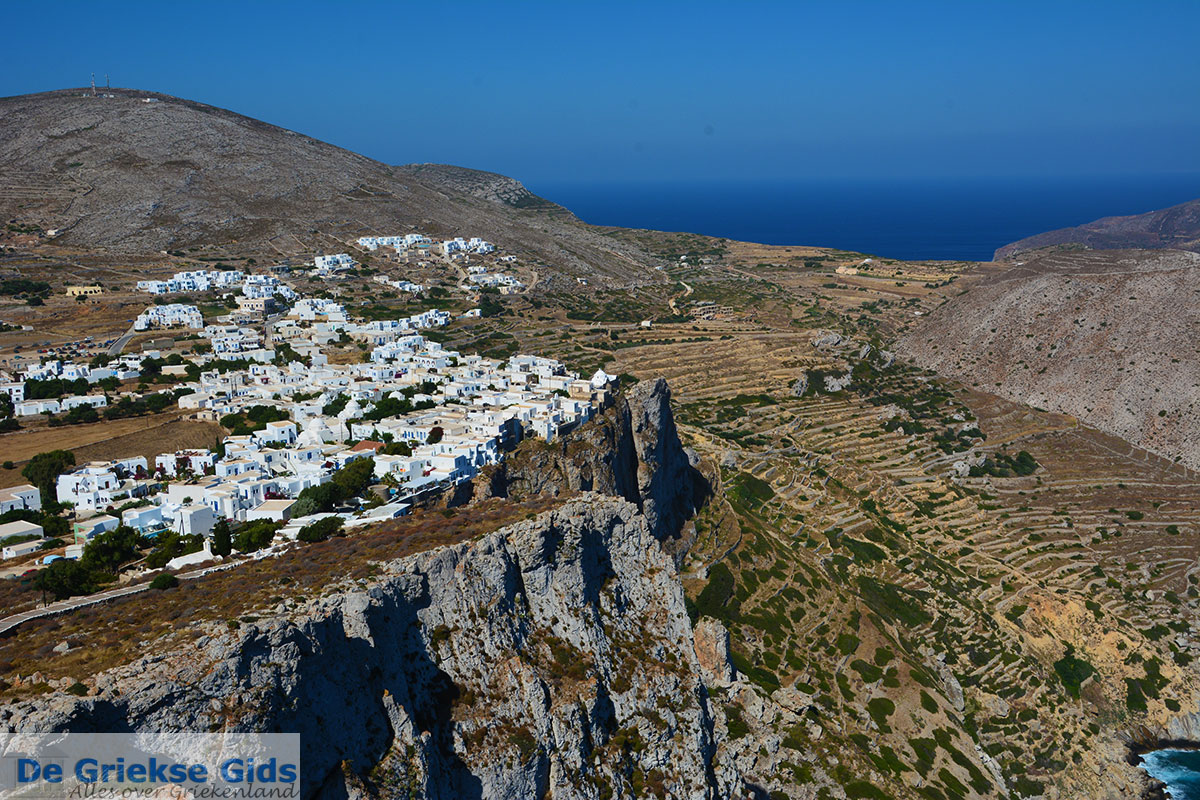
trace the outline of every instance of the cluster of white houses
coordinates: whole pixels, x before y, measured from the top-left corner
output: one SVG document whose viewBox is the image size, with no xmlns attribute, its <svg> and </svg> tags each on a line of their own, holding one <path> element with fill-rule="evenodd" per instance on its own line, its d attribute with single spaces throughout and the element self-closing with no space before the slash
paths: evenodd
<svg viewBox="0 0 1200 800">
<path fill-rule="evenodd" d="M 316 256 L 314 259 L 314 269 L 318 271 L 328 271 L 343 268 L 352 268 L 356 266 L 355 260 L 348 254 L 344 253 L 337 254 Z"/>
<path fill-rule="evenodd" d="M 236 287 L 244 282 L 247 274 L 238 270 L 199 270 L 178 272 L 172 277 L 165 280 L 146 280 L 137 282 L 137 290 L 158 295 L 172 293 L 194 292 Z"/>
<path fill-rule="evenodd" d="M 370 251 L 375 251 L 382 246 L 389 246 L 399 251 L 414 247 L 429 247 L 433 241 L 427 236 L 417 233 L 404 234 L 406 235 L 373 237 L 360 237 L 357 241 L 358 246 Z"/>
<path fill-rule="evenodd" d="M 78 557 L 89 538 L 123 524 L 150 535 L 166 530 L 208 537 L 218 520 L 247 521 L 266 519 L 289 523 L 282 531 L 294 535 L 309 518 L 294 519 L 293 509 L 302 491 L 329 482 L 337 471 L 358 459 L 373 458 L 373 502 L 354 502 L 335 510 L 352 526 L 403 514 L 416 499 L 466 480 L 528 436 L 550 441 L 587 420 L 608 403 L 616 380 L 601 370 L 587 380 L 558 361 L 526 354 L 498 360 L 448 349 L 419 332 L 449 323 L 452 316 L 436 308 L 403 319 L 351 321 L 344 306 L 326 298 L 297 299 L 285 318 L 269 326 L 267 343 L 260 328 L 228 324 L 205 326 L 195 306 L 163 305 L 146 310 L 147 325 L 186 324 L 211 342 L 212 352 L 162 371 L 199 377 L 180 386 L 179 408 L 212 420 L 239 413 L 250 433 L 227 436 L 215 448 L 160 453 L 151 463 L 142 456 L 84 464 L 57 477 L 56 498 L 75 509 L 74 540 L 65 557 Z M 25 371 L 20 382 L 0 373 L 0 389 L 23 404 L 23 379 L 53 377 L 99 379 L 137 377 L 145 355 L 119 357 L 102 369 L 51 361 Z M 330 365 L 322 347 L 349 339 L 369 350 L 369 361 Z M 0 491 L 0 510 L 41 507 L 37 491 L 29 486 Z M 421 243 L 413 235 L 359 240 L 363 247 Z M 35 546 L 24 541 L 39 532 L 0 529 L 24 555 Z M 58 410 L 78 404 L 104 405 L 105 395 L 85 395 L 57 401 Z M 271 286 L 254 275 L 242 277 L 242 285 Z M 227 273 L 178 274 L 180 280 Z M 212 556 L 207 546 L 201 554 L 184 557 L 199 560 Z M 229 360 L 244 360 L 245 367 L 230 369 Z M 474 248 L 487 243 L 474 239 L 463 244 Z M 296 360 L 282 364 L 281 352 Z"/>
<path fill-rule="evenodd" d="M 141 372 L 141 364 L 144 357 L 158 354 L 152 351 L 141 355 L 127 355 L 111 361 L 102 367 L 92 367 L 86 364 L 49 360 L 31 366 L 22 371 L 16 380 L 8 373 L 0 371 L 0 394 L 6 394 L 12 403 L 15 416 L 31 416 L 70 410 L 75 407 L 87 405 L 97 408 L 107 406 L 107 397 L 102 394 L 74 395 L 61 398 L 27 398 L 26 393 L 26 382 L 33 380 L 43 381 L 53 379 L 74 381 L 84 378 L 90 385 L 111 377 L 121 381 L 138 377 Z"/>
<path fill-rule="evenodd" d="M 283 283 L 273 276 L 261 274 L 254 274 L 246 277 L 242 285 L 242 293 L 246 298 L 267 300 L 279 297 L 289 302 L 295 300 L 298 296 L 294 289 Z"/>
<path fill-rule="evenodd" d="M 245 297 L 253 299 L 273 298 L 277 295 L 288 301 L 295 299 L 297 295 L 294 290 L 273 276 L 262 274 L 249 274 L 238 270 L 183 271 L 166 280 L 144 280 L 137 283 L 138 290 L 157 295 L 187 292 L 200 292 L 224 289 L 234 290 L 239 288 Z"/>
<path fill-rule="evenodd" d="M 199 330 L 204 327 L 203 317 L 197 306 L 177 303 L 150 306 L 134 320 L 134 329 L 138 331 L 144 331 L 151 328 L 163 328 L 182 327 Z"/>
<path fill-rule="evenodd" d="M 358 458 L 373 457 L 374 476 L 385 486 L 386 503 L 370 510 L 344 509 L 348 524 L 360 524 L 403 514 L 414 498 L 469 479 L 527 436 L 551 440 L 588 419 L 608 401 L 614 379 L 602 372 L 585 381 L 554 360 L 525 355 L 501 361 L 450 351 L 416 334 L 376 348 L 371 363 L 322 366 L 254 364 L 239 372 L 203 372 L 179 406 L 215 418 L 261 406 L 271 407 L 289 418 L 267 423 L 251 434 L 225 437 L 220 455 L 205 449 L 160 454 L 152 465 L 140 457 L 86 464 L 57 478 L 57 500 L 72 505 L 80 518 L 75 527 L 76 545 L 121 523 L 150 534 L 160 530 L 207 536 L 218 519 L 289 521 L 297 497 L 304 489 L 330 481 L 335 472 Z M 407 444 L 389 453 L 382 452 L 390 442 Z M 109 509 L 126 505 L 119 515 Z"/>
<path fill-rule="evenodd" d="M 495 251 L 495 246 L 479 237 L 473 237 L 468 240 L 460 237 L 443 241 L 441 246 L 444 254 L 450 256 L 459 253 L 487 254 Z"/>
<path fill-rule="evenodd" d="M 515 292 L 523 288 L 523 284 L 516 278 L 504 273 L 488 273 L 485 267 L 476 265 L 468 268 L 468 280 L 472 283 L 485 287 L 498 288 L 505 294 Z"/>
<path fill-rule="evenodd" d="M 368 236 L 357 239 L 358 246 L 369 251 L 376 251 L 382 246 L 391 247 L 400 253 L 411 248 L 429 249 L 433 242 L 428 236 L 417 233 L 410 234 L 391 236 Z M 440 248 L 447 257 L 459 253 L 487 254 L 496 251 L 495 246 L 479 237 L 464 238 L 458 237 L 440 242 Z"/>
<path fill-rule="evenodd" d="M 423 291 L 424 286 L 420 284 L 416 284 L 406 280 L 396 279 L 391 279 L 384 275 L 377 275 L 373 277 L 374 281 L 383 285 L 392 287 L 405 292 L 413 294 L 418 294 Z"/>
</svg>

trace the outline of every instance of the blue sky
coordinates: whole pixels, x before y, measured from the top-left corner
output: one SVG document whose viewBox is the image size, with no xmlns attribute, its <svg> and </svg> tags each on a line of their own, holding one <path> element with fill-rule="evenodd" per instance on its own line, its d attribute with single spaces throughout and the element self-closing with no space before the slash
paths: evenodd
<svg viewBox="0 0 1200 800">
<path fill-rule="evenodd" d="M 5 8 L 7 35 L 0 73 L 0 96 L 84 85 L 93 71 L 118 86 L 150 89 L 222 106 L 394 163 L 437 161 L 502 172 L 527 181 L 661 180 L 1139 174 L 1200 172 L 1200 46 L 1200 2 L 899 2 L 688 2 L 330 3 L 294 2 L 18 3 Z"/>
</svg>

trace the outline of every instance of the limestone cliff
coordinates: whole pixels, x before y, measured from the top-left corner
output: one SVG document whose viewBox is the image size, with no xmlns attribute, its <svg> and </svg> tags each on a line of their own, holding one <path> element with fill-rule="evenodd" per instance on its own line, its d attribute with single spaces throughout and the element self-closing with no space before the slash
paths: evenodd
<svg viewBox="0 0 1200 800">
<path fill-rule="evenodd" d="M 677 573 L 636 506 L 623 500 L 587 493 L 535 518 L 478 539 L 381 564 L 375 579 L 333 588 L 323 596 L 234 632 L 212 625 L 201 638 L 94 677 L 88 698 L 56 693 L 0 709 L 0 728 L 11 731 L 229 730 L 298 731 L 302 736 L 305 797 L 554 798 L 637 797 L 649 791 L 679 798 L 726 798 L 734 789 L 732 771 L 714 762 L 714 728 Z"/>
</svg>

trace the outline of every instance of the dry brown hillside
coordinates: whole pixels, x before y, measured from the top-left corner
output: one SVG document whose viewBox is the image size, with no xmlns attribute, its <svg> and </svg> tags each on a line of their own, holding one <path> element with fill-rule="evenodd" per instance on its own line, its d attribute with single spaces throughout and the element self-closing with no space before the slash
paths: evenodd
<svg viewBox="0 0 1200 800">
<path fill-rule="evenodd" d="M 565 285 L 584 275 L 599 283 L 653 282 L 652 259 L 634 244 L 619 242 L 579 222 L 569 212 L 530 193 L 517 181 L 494 174 L 438 165 L 391 166 L 300 134 L 212 106 L 150 92 L 115 89 L 95 98 L 82 88 L 0 99 L 0 214 L 13 232 L 59 229 L 57 244 L 133 253 L 218 245 L 270 256 L 339 251 L 360 235 L 421 231 L 433 235 L 478 235 L 495 242 L 506 251 L 546 263 Z"/>
<path fill-rule="evenodd" d="M 1200 417 L 1196 416 L 1200 392 L 1200 322 L 1195 311 L 1200 292 L 1200 255 L 1179 251 L 1076 251 L 1043 254 L 1018 265 L 983 265 L 960 282 L 964 291 L 944 304 L 897 342 L 897 353 L 915 363 L 1015 401 L 1076 416 L 1091 425 L 1194 468 L 1200 465 Z"/>
</svg>

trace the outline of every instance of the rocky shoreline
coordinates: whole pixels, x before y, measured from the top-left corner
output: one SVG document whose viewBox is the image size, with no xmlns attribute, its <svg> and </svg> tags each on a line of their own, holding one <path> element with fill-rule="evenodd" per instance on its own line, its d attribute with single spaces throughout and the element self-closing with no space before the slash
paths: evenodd
<svg viewBox="0 0 1200 800">
<path fill-rule="evenodd" d="M 1127 763 L 1139 769 L 1145 774 L 1148 785 L 1142 794 L 1140 800 L 1174 800 L 1167 792 L 1168 785 L 1150 775 L 1143 766 L 1145 754 L 1162 750 L 1177 750 L 1200 751 L 1200 742 L 1183 739 L 1155 739 L 1147 740 L 1131 741 L 1128 745 Z"/>
</svg>

